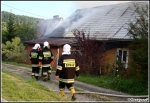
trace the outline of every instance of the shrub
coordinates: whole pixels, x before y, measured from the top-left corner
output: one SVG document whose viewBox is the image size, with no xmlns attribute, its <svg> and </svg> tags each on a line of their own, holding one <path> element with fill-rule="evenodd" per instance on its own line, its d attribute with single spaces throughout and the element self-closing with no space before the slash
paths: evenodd
<svg viewBox="0 0 150 103">
<path fill-rule="evenodd" d="M 26 55 L 27 51 L 25 50 L 25 46 L 21 43 L 19 42 L 21 42 L 19 37 L 16 37 L 12 39 L 12 43 L 11 41 L 6 41 L 6 44 L 2 44 L 2 59 L 5 61 L 15 61 L 21 63 L 25 63 L 26 61 Z"/>
</svg>

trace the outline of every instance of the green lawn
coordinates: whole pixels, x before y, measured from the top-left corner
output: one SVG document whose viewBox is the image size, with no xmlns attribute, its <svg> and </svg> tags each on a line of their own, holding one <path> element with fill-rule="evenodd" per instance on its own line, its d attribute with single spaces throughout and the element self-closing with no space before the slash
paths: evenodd
<svg viewBox="0 0 150 103">
<path fill-rule="evenodd" d="M 61 97 L 59 94 L 59 93 L 54 92 L 50 90 L 44 86 L 41 85 L 34 80 L 27 80 L 23 78 L 17 76 L 13 74 L 3 70 L 2 73 L 2 98 L 3 98 L 8 101 L 17 101 L 15 102 L 22 101 L 70 101 L 70 98 L 65 97 Z"/>
</svg>

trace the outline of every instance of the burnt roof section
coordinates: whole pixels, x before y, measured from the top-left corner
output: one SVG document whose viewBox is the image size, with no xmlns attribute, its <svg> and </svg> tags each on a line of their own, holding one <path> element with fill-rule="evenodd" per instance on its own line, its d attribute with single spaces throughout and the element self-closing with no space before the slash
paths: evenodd
<svg viewBox="0 0 150 103">
<path fill-rule="evenodd" d="M 128 33 L 128 29 L 127 31 L 128 25 L 126 24 L 130 22 L 128 21 L 133 21 L 131 22 L 135 23 L 135 17 L 137 17 L 138 16 L 136 12 L 135 11 L 134 4 L 137 3 L 140 5 L 148 5 L 148 2 L 139 2 L 135 1 L 137 2 L 132 2 L 116 4 L 112 5 L 100 6 L 91 8 L 79 9 L 74 12 L 69 18 L 64 21 L 63 22 L 62 24 L 49 34 L 43 37 L 43 38 L 62 37 L 74 37 L 73 33 L 72 35 L 72 30 L 75 29 L 82 30 L 86 30 L 86 32 L 90 32 L 90 35 L 91 37 L 96 35 L 97 40 L 101 40 L 105 39 L 112 40 L 118 39 L 116 40 L 122 39 L 120 40 L 124 39 L 128 40 L 131 39 Z"/>
<path fill-rule="evenodd" d="M 72 44 L 73 43 L 72 39 L 56 38 L 51 38 L 47 39 L 39 39 L 27 41 L 23 42 L 26 44 L 32 44 L 39 43 L 40 45 L 44 45 L 42 44 L 46 41 L 50 43 L 48 44 L 51 46 L 57 46 L 57 47 L 61 46 L 65 44 Z"/>
</svg>

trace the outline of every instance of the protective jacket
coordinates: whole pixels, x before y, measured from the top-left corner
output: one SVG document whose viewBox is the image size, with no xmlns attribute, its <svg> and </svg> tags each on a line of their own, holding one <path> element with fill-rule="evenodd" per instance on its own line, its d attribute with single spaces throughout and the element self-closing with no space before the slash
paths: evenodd
<svg viewBox="0 0 150 103">
<path fill-rule="evenodd" d="M 50 63 L 53 61 L 54 57 L 52 51 L 46 47 L 42 49 L 39 56 L 39 62 L 42 62 L 42 67 L 50 67 Z"/>
<path fill-rule="evenodd" d="M 39 52 L 37 49 L 32 49 L 29 55 L 29 59 L 31 60 L 32 66 L 33 67 L 38 67 L 38 64 Z"/>
<path fill-rule="evenodd" d="M 56 76 L 59 76 L 59 81 L 66 83 L 74 83 L 74 79 L 75 75 L 78 76 L 79 76 L 79 66 L 77 62 L 78 61 L 76 61 L 74 56 L 70 54 L 71 55 L 66 54 L 64 55 L 62 55 L 59 59 L 57 68 L 56 72 Z"/>
</svg>

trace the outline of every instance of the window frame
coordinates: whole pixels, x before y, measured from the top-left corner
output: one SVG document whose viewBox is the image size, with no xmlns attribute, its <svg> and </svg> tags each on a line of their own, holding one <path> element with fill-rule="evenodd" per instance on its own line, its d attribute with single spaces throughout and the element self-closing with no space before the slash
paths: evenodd
<svg viewBox="0 0 150 103">
<path fill-rule="evenodd" d="M 116 59 L 116 61 L 119 60 L 119 54 L 120 56 L 119 51 L 121 50 L 122 51 L 121 58 L 121 63 L 125 63 L 125 69 L 129 68 L 128 67 L 128 63 L 129 53 L 129 49 L 125 48 L 117 48 Z M 124 52 L 125 50 L 126 52 L 126 59 L 125 57 L 126 61 L 123 60 Z M 117 67 L 117 64 L 116 65 Z"/>
</svg>

